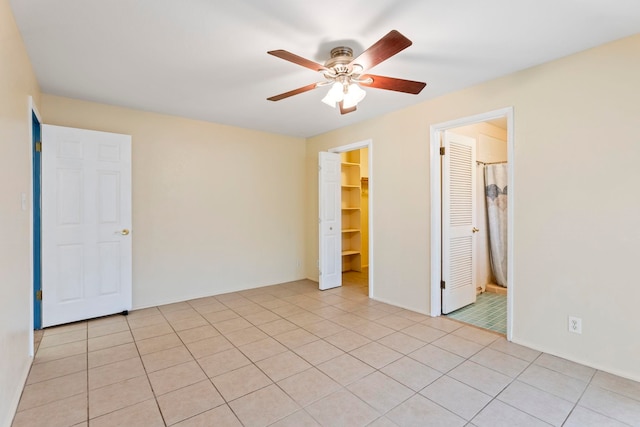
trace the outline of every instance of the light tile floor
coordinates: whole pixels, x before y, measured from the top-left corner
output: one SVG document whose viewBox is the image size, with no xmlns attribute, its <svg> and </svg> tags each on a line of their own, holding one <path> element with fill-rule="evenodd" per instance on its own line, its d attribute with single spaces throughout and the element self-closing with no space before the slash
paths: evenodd
<svg viewBox="0 0 640 427">
<path fill-rule="evenodd" d="M 476 302 L 460 309 L 448 314 L 447 317 L 477 326 L 484 329 L 489 329 L 502 334 L 506 334 L 507 305 L 506 296 L 495 293 L 485 292 L 477 295 Z"/>
<path fill-rule="evenodd" d="M 40 338 L 36 356 L 12 426 L 65 426 L 297 426 L 478 426 L 640 426 L 640 384 L 507 342 L 502 336 L 442 317 L 433 318 L 368 299 L 363 283 L 321 292 L 313 281 L 301 281 L 134 311 L 127 316 L 117 315 L 44 330 Z"/>
</svg>

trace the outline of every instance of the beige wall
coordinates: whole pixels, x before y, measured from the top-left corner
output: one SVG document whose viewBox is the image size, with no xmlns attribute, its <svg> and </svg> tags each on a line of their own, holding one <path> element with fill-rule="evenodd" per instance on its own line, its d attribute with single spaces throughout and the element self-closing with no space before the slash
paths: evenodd
<svg viewBox="0 0 640 427">
<path fill-rule="evenodd" d="M 640 143 L 638 139 L 638 121 L 640 117 L 640 35 L 631 37 L 426 102 L 414 107 L 309 139 L 307 155 L 308 175 L 307 266 L 312 266 L 317 260 L 317 173 L 317 151 L 371 138 L 373 142 L 374 199 L 373 204 L 374 265 L 370 266 L 374 282 L 374 298 L 427 313 L 429 308 L 429 196 L 429 126 L 513 105 L 515 113 L 514 184 L 514 232 L 513 335 L 514 341 L 640 381 L 640 322 L 634 317 L 640 294 L 636 264 L 639 252 L 640 230 L 636 225 L 640 214 Z M 568 334 L 567 316 L 571 315 L 583 318 L 583 335 Z"/>
<path fill-rule="evenodd" d="M 22 210 L 20 197 L 23 193 L 30 198 L 31 190 L 29 96 L 33 96 L 36 104 L 39 98 L 39 89 L 21 37 L 18 32 L 8 0 L 0 0 L 0 201 L 0 311 L 0 426 L 10 426 L 30 364 L 31 297 L 30 237 L 30 202 L 26 210 Z"/>
<path fill-rule="evenodd" d="M 302 263 L 304 256 L 304 159 L 305 147 L 302 139 L 258 132 L 220 125 L 58 97 L 42 94 L 42 112 L 45 123 L 132 135 L 133 231 L 133 305 L 137 308 L 305 278 Z"/>
</svg>

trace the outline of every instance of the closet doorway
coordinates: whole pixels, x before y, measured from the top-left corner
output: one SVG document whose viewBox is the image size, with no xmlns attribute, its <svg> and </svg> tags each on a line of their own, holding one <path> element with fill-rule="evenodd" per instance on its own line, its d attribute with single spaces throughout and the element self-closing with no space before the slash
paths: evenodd
<svg viewBox="0 0 640 427">
<path fill-rule="evenodd" d="M 373 241 L 371 234 L 373 224 L 371 210 L 373 193 L 371 160 L 373 147 L 370 140 L 333 148 L 327 151 L 340 155 L 340 198 L 339 207 L 340 241 L 339 254 L 334 254 L 340 258 L 341 285 L 349 288 L 355 292 L 370 297 L 374 294 L 372 269 L 373 263 Z M 321 242 L 320 263 L 322 272 L 323 258 L 330 259 L 331 255 L 322 253 L 322 248 L 332 248 L 332 245 L 322 245 L 323 234 L 321 230 L 319 238 Z M 324 192 L 320 191 L 321 197 Z"/>
<path fill-rule="evenodd" d="M 369 216 L 369 174 L 368 147 L 357 149 L 340 153 L 341 159 L 341 220 L 342 242 L 342 284 L 359 293 L 369 296 L 369 234 L 368 230 Z"/>
<path fill-rule="evenodd" d="M 512 112 L 510 108 L 438 125 L 431 127 L 432 229 L 431 247 L 432 251 L 431 316 L 437 316 L 443 314 L 466 323 L 505 334 L 510 340 L 513 292 L 512 273 L 513 257 L 512 245 L 506 243 L 512 241 L 512 209 L 506 208 L 512 205 L 512 175 L 507 172 L 513 156 Z M 491 257 L 497 253 L 494 209 L 499 201 L 505 219 L 503 225 L 503 246 L 509 248 L 501 255 Z M 489 188 L 496 189 L 500 199 L 486 197 L 485 173 L 492 174 L 494 169 L 505 171 L 503 181 Z M 502 261 L 502 270 L 495 263 Z"/>
</svg>

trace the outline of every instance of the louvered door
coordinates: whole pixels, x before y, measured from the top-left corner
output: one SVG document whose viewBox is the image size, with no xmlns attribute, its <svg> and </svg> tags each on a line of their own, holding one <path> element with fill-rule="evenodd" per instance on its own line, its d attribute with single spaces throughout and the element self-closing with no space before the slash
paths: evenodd
<svg viewBox="0 0 640 427">
<path fill-rule="evenodd" d="M 476 182 L 475 177 L 476 154 L 475 149 L 476 143 L 474 139 L 449 132 L 445 132 L 443 144 L 445 153 L 442 157 L 442 210 L 442 278 L 444 287 L 442 291 L 442 313 L 447 314 L 474 302 L 476 298 L 475 283 L 474 233 L 476 217 L 474 206 Z"/>
</svg>

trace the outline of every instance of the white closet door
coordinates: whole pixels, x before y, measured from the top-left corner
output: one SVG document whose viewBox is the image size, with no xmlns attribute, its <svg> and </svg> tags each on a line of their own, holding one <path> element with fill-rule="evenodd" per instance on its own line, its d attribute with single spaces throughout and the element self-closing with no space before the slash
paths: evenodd
<svg viewBox="0 0 640 427">
<path fill-rule="evenodd" d="M 324 290 L 337 287 L 342 285 L 342 252 L 341 229 L 341 162 L 340 155 L 336 153 L 320 152 L 319 157 L 319 275 L 319 289 Z"/>
<path fill-rule="evenodd" d="M 131 194 L 131 136 L 47 125 L 43 125 L 42 133 L 42 326 L 44 327 L 117 313 L 131 309 L 132 297 Z"/>
<path fill-rule="evenodd" d="M 445 153 L 442 160 L 443 185 L 442 192 L 442 251 L 442 278 L 443 282 L 442 297 L 442 312 L 446 314 L 472 303 L 476 300 L 474 242 L 476 218 L 475 206 L 476 186 L 475 173 L 476 155 L 475 151 L 476 143 L 475 139 L 446 131 L 443 143 Z"/>
</svg>

